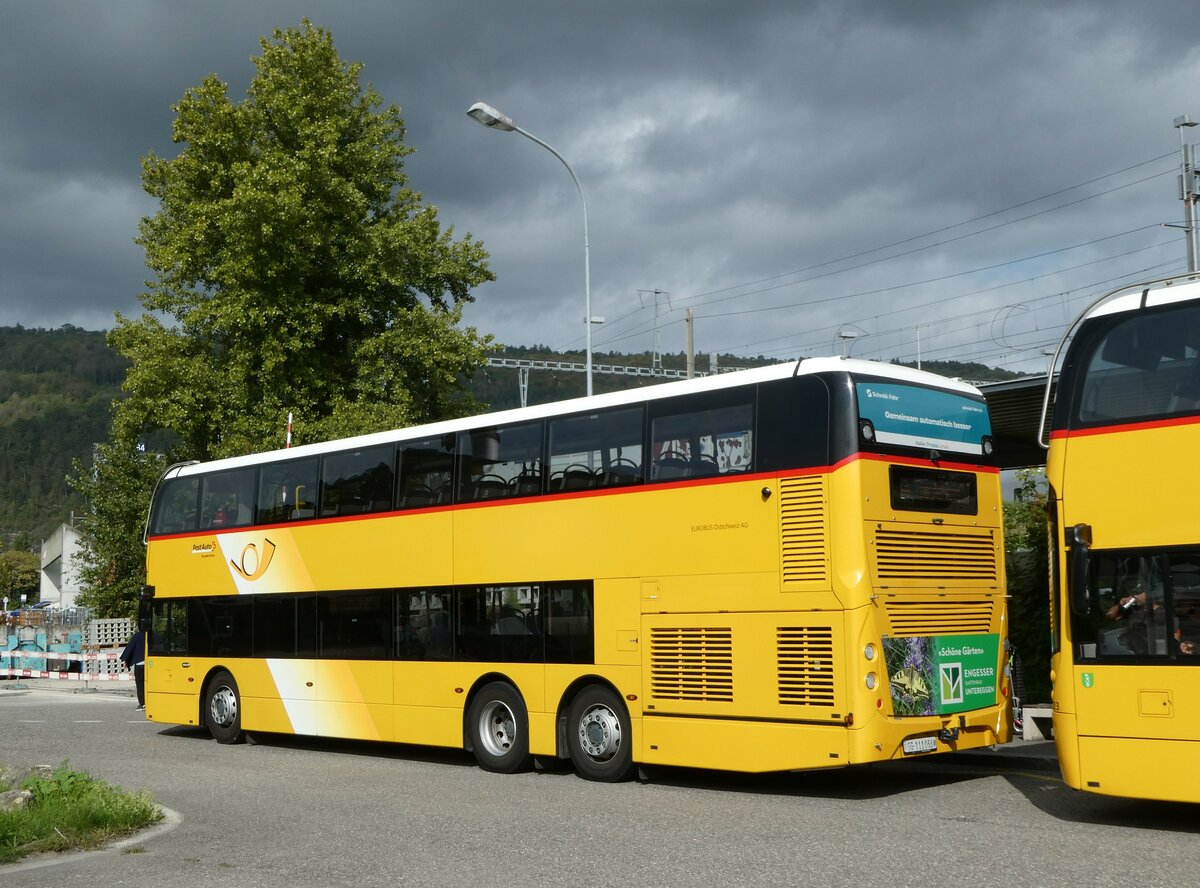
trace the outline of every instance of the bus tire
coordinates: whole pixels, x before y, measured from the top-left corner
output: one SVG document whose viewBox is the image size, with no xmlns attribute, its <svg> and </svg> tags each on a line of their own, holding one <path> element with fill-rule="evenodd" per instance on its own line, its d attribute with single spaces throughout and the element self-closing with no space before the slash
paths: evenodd
<svg viewBox="0 0 1200 888">
<path fill-rule="evenodd" d="M 580 777 L 597 782 L 617 782 L 627 779 L 633 771 L 631 722 L 626 708 L 617 695 L 608 688 L 600 685 L 590 685 L 579 692 L 572 702 L 568 714 L 566 741 L 570 757 Z"/>
<path fill-rule="evenodd" d="M 488 771 L 498 773 L 514 773 L 528 769 L 533 762 L 529 750 L 529 721 L 526 707 L 519 692 L 509 683 L 497 681 L 483 686 L 474 697 L 468 711 L 467 730 L 473 753 L 480 767 Z"/>
<path fill-rule="evenodd" d="M 204 719 L 205 725 L 214 739 L 220 744 L 233 744 L 241 742 L 244 736 L 241 725 L 240 693 L 236 682 L 230 673 L 222 670 L 214 674 L 208 684 L 205 695 L 204 710 Z"/>
</svg>

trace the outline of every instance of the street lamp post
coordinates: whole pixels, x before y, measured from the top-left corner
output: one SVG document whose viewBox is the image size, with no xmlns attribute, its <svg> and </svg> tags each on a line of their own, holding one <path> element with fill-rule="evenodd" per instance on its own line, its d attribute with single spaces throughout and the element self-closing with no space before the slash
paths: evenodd
<svg viewBox="0 0 1200 888">
<path fill-rule="evenodd" d="M 589 397 L 593 394 L 592 373 L 592 325 L 594 321 L 591 314 L 590 299 L 590 264 L 587 207 L 583 191 L 575 172 L 559 152 L 546 142 L 520 127 L 509 117 L 486 103 L 477 102 L 467 110 L 467 114 L 482 125 L 503 132 L 517 132 L 552 153 L 566 168 L 578 190 L 583 209 L 585 300 L 586 383 L 586 393 Z"/>
<path fill-rule="evenodd" d="M 843 357 L 848 357 L 851 349 L 855 340 L 869 335 L 866 331 L 853 324 L 844 324 L 839 327 L 835 333 L 835 342 L 840 340 L 843 344 Z"/>
</svg>

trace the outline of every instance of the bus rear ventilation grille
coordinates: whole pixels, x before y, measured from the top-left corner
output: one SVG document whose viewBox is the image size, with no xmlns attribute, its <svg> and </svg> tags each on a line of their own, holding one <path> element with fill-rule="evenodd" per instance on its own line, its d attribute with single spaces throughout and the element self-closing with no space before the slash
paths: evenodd
<svg viewBox="0 0 1200 888">
<path fill-rule="evenodd" d="M 924 580 L 941 583 L 968 580 L 997 581 L 997 544 L 991 536 L 969 533 L 880 530 L 876 533 L 875 545 L 878 576 L 880 580 Z"/>
<path fill-rule="evenodd" d="M 782 480 L 780 507 L 783 579 L 785 583 L 809 582 L 824 583 L 829 579 L 827 562 L 828 540 L 825 499 L 825 480 L 822 475 Z"/>
<path fill-rule="evenodd" d="M 731 628 L 689 628 L 652 628 L 650 634 L 651 698 L 663 700 L 733 702 L 733 656 Z"/>
<path fill-rule="evenodd" d="M 834 651 L 832 627 L 781 627 L 777 630 L 776 643 L 778 686 L 778 700 L 781 705 L 831 707 L 835 705 Z"/>
<path fill-rule="evenodd" d="M 960 601 L 927 601 L 898 600 L 885 602 L 884 608 L 889 629 L 885 634 L 899 637 L 910 636 L 987 633 L 991 630 L 994 602 L 986 600 Z"/>
</svg>

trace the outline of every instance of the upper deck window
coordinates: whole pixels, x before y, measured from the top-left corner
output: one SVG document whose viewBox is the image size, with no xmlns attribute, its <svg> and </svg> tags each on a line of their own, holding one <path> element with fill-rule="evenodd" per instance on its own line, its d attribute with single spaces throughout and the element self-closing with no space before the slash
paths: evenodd
<svg viewBox="0 0 1200 888">
<path fill-rule="evenodd" d="M 479 429 L 458 433 L 457 448 L 459 465 L 457 501 L 464 502 L 536 495 L 542 492 L 542 448 L 543 422 L 537 422 Z"/>
<path fill-rule="evenodd" d="M 315 506 L 318 489 L 318 461 L 316 457 L 282 463 L 265 465 L 261 471 L 256 522 L 261 524 L 308 519 L 315 516 Z"/>
<path fill-rule="evenodd" d="M 244 468 L 215 473 L 204 476 L 202 481 L 200 529 L 216 529 L 247 526 L 254 520 L 255 490 L 255 468 Z"/>
<path fill-rule="evenodd" d="M 197 524 L 199 478 L 193 476 L 186 478 L 174 478 L 164 483 L 156 501 L 154 519 L 151 532 L 155 534 L 167 534 L 191 532 L 196 530 Z"/>
<path fill-rule="evenodd" d="M 718 475 L 749 470 L 753 464 L 754 392 L 749 389 L 731 389 L 651 404 L 651 481 L 662 481 Z"/>
<path fill-rule="evenodd" d="M 1072 425 L 1097 425 L 1200 413 L 1200 304 L 1186 303 L 1143 312 L 1102 317 L 1091 322 L 1080 335 L 1083 355 L 1078 366 L 1082 376 L 1075 392 Z"/>
<path fill-rule="evenodd" d="M 325 457 L 323 465 L 321 516 L 332 516 L 385 511 L 391 508 L 394 482 L 393 466 L 394 460 L 394 448 L 388 445 L 334 454 Z"/>
<path fill-rule="evenodd" d="M 643 479 L 642 441 L 644 412 L 641 406 L 551 420 L 549 424 L 549 491 L 556 492 L 637 483 Z"/>
</svg>

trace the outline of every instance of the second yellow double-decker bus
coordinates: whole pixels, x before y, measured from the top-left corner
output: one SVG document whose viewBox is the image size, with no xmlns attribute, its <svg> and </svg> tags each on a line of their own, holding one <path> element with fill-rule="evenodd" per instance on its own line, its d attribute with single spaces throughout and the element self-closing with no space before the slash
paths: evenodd
<svg viewBox="0 0 1200 888">
<path fill-rule="evenodd" d="M 1200 608 L 1200 480 L 1194 461 L 1200 446 L 1200 278 L 1194 275 L 1123 288 L 1094 303 L 1070 329 L 1053 411 L 1047 470 L 1051 491 L 1053 639 L 1053 726 L 1063 778 L 1072 787 L 1109 795 L 1200 802 Z"/>
<path fill-rule="evenodd" d="M 157 722 L 203 725 L 221 742 L 235 742 L 246 731 L 280 732 L 467 748 L 487 770 L 509 772 L 528 767 L 534 757 L 568 758 L 587 779 L 621 780 L 639 763 L 750 771 L 823 768 L 991 745 L 1009 739 L 1001 504 L 986 403 L 969 385 L 900 367 L 843 359 L 812 360 L 168 470 L 157 489 L 148 524 L 148 601 L 152 610 L 146 713 Z"/>
</svg>

